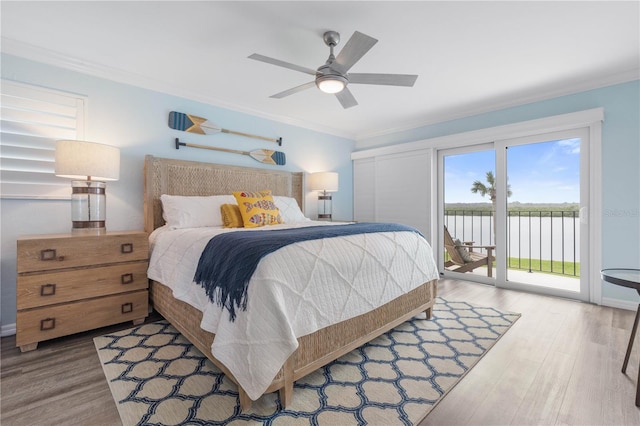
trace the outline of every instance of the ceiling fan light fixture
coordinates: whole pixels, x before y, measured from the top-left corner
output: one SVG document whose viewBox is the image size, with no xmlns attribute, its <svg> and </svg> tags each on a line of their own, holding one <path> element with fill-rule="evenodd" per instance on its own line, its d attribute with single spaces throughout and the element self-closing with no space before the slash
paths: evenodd
<svg viewBox="0 0 640 426">
<path fill-rule="evenodd" d="M 322 91 L 326 93 L 333 94 L 341 92 L 346 86 L 348 82 L 347 78 L 337 75 L 321 75 L 316 78 L 316 84 L 318 88 Z"/>
<path fill-rule="evenodd" d="M 413 87 L 418 75 L 398 74 L 364 73 L 349 74 L 349 70 L 379 41 L 358 31 L 354 32 L 336 57 L 333 51 L 340 41 L 340 34 L 335 31 L 326 31 L 323 36 L 324 43 L 329 47 L 330 53 L 325 63 L 316 70 L 254 53 L 249 58 L 314 76 L 314 80 L 275 94 L 269 97 L 280 99 L 313 87 L 314 83 L 323 93 L 334 94 L 344 109 L 359 105 L 350 90 L 346 87 L 350 84 L 362 84 Z"/>
</svg>

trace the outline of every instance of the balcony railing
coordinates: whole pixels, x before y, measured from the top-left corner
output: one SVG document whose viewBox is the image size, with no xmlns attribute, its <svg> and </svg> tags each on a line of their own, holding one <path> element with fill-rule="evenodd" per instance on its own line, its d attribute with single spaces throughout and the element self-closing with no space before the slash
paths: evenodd
<svg viewBox="0 0 640 426">
<path fill-rule="evenodd" d="M 508 267 L 512 269 L 522 269 L 531 272 L 543 272 L 575 277 L 580 277 L 580 263 L 579 258 L 580 236 L 578 211 L 520 210 L 508 211 L 507 232 L 507 248 Z M 474 245 L 495 245 L 494 230 L 495 223 L 492 211 L 464 210 L 445 210 L 445 224 L 453 238 L 457 238 L 463 241 L 474 241 Z"/>
</svg>

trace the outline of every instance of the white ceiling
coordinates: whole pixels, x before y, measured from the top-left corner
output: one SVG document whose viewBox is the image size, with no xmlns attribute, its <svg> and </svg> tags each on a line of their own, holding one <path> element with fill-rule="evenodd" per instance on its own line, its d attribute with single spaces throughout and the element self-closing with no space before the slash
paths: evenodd
<svg viewBox="0 0 640 426">
<path fill-rule="evenodd" d="M 362 1 L 340 2 L 188 2 L 122 2 L 25 2 L 1 1 L 2 51 L 12 54 L 297 125 L 355 139 L 359 139 L 635 79 L 640 77 L 639 1 L 495 2 L 378 2 Z M 321 37 L 327 29 L 340 32 L 342 39 L 336 53 L 356 30 L 380 40 L 349 72 L 419 74 L 418 80 L 413 88 L 364 85 L 348 86 L 360 105 L 344 110 L 334 96 L 322 93 L 315 87 L 282 99 L 272 99 L 268 96 L 312 80 L 312 76 L 246 58 L 254 52 L 313 69 L 323 64 L 329 52 Z"/>
</svg>

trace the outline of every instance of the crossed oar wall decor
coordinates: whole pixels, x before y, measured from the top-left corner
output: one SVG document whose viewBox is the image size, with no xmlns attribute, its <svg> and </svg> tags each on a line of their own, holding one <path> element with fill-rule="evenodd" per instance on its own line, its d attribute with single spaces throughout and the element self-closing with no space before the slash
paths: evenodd
<svg viewBox="0 0 640 426">
<path fill-rule="evenodd" d="M 168 124 L 170 128 L 187 132 L 205 135 L 220 133 L 232 134 L 277 143 L 280 147 L 282 144 L 282 138 L 274 139 L 242 132 L 234 131 L 217 127 L 211 122 L 205 118 L 179 112 L 171 111 L 169 117 Z"/>
<path fill-rule="evenodd" d="M 246 151 L 223 148 L 207 146 L 205 145 L 193 144 L 184 142 L 180 142 L 179 138 L 175 138 L 175 148 L 178 149 L 183 146 L 218 151 L 233 153 L 250 156 L 255 160 L 262 163 L 274 165 L 286 165 L 286 158 L 285 153 L 278 151 L 263 149 L 258 149 L 250 151 Z"/>
</svg>

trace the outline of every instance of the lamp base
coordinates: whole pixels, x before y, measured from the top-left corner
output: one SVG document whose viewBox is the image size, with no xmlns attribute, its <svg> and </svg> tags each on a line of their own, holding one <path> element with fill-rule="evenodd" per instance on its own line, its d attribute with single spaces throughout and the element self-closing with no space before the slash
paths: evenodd
<svg viewBox="0 0 640 426">
<path fill-rule="evenodd" d="M 72 233 L 91 234 L 101 234 L 106 233 L 106 186 L 105 182 L 86 180 L 88 181 L 72 181 L 71 213 L 72 219 Z"/>
<path fill-rule="evenodd" d="M 318 200 L 321 207 L 318 212 L 318 220 L 327 220 L 331 221 L 332 217 L 332 195 L 324 191 L 318 195 Z"/>
<path fill-rule="evenodd" d="M 101 226 L 103 227 L 89 228 L 80 228 L 72 227 L 72 234 L 75 235 L 102 235 L 107 233 L 106 228 L 107 227 Z"/>
</svg>

